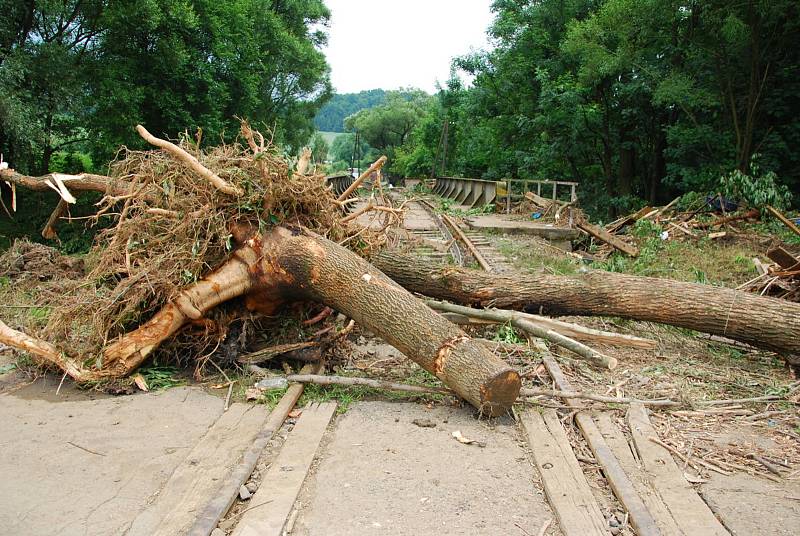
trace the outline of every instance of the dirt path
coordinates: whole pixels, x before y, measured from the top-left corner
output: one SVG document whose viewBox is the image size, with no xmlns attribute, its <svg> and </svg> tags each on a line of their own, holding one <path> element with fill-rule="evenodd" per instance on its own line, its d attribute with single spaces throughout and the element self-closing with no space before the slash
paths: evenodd
<svg viewBox="0 0 800 536">
<path fill-rule="evenodd" d="M 58 378 L 44 377 L 32 385 L 0 396 L 0 453 L 0 533 L 12 535 L 116 535 L 125 533 L 139 513 L 145 509 L 177 468 L 223 412 L 223 401 L 199 388 L 180 387 L 161 392 L 119 397 L 100 396 L 80 391 L 66 383 L 57 397 Z"/>
<path fill-rule="evenodd" d="M 307 481 L 299 502 L 303 505 L 292 534 L 308 536 L 393 534 L 400 535 L 445 534 L 537 534 L 541 526 L 553 516 L 543 496 L 516 426 L 510 418 L 499 419 L 491 423 L 477 420 L 469 409 L 426 406 L 410 403 L 365 402 L 356 404 L 337 420 L 322 451 L 321 460 L 315 473 Z M 466 437 L 485 443 L 485 447 L 461 444 L 451 436 L 456 429 Z"/>
</svg>

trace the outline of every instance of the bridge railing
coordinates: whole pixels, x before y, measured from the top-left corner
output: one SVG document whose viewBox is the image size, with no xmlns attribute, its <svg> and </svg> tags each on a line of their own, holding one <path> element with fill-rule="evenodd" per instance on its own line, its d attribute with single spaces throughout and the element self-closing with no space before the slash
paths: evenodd
<svg viewBox="0 0 800 536">
<path fill-rule="evenodd" d="M 443 197 L 451 198 L 459 204 L 466 205 L 471 208 L 499 201 L 505 206 L 506 213 L 510 213 L 512 200 L 524 197 L 525 193 L 534 191 L 538 196 L 550 198 L 554 201 L 558 201 L 566 195 L 568 204 L 578 201 L 577 192 L 578 183 L 570 181 L 553 181 L 529 179 L 507 179 L 500 181 L 492 181 L 461 177 L 437 177 L 433 189 L 434 193 Z"/>
<path fill-rule="evenodd" d="M 334 174 L 325 177 L 326 184 L 330 185 L 334 193 L 337 197 L 346 191 L 354 181 L 354 179 L 348 172 L 342 172 Z"/>
</svg>

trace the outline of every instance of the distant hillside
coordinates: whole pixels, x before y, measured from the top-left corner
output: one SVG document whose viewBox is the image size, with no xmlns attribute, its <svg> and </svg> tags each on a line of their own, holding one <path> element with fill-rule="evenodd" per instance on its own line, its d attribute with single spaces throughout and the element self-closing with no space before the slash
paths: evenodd
<svg viewBox="0 0 800 536">
<path fill-rule="evenodd" d="M 386 91 L 382 89 L 373 89 L 359 92 L 360 93 L 337 94 L 324 106 L 320 110 L 314 120 L 317 130 L 328 132 L 344 132 L 344 119 L 362 109 L 371 108 L 381 104 L 385 101 L 386 95 Z"/>
</svg>

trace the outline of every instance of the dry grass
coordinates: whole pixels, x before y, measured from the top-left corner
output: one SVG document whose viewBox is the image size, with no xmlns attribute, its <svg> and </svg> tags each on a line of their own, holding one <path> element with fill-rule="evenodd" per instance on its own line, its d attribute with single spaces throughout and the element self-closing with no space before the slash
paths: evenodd
<svg viewBox="0 0 800 536">
<path fill-rule="evenodd" d="M 202 151 L 197 141 L 184 137 L 180 142 L 181 147 L 230 184 L 243 192 L 239 197 L 224 194 L 163 151 L 131 151 L 123 148 L 110 169 L 111 180 L 124 180 L 136 186 L 134 195 L 103 198 L 95 220 L 111 218 L 115 224 L 99 233 L 90 253 L 83 259 L 85 270 L 65 270 L 61 265 L 69 261 L 50 249 L 25 243 L 17 244 L 0 258 L 0 275 L 9 281 L 0 288 L 1 303 L 21 305 L 0 311 L 5 320 L 72 353 L 94 360 L 106 344 L 148 318 L 184 288 L 221 263 L 237 246 L 237 240 L 279 224 L 302 225 L 365 256 L 382 247 L 387 239 L 386 229 L 374 230 L 341 223 L 342 213 L 322 175 L 314 172 L 294 173 L 286 159 L 243 121 L 240 141 Z M 166 351 L 187 346 L 195 355 L 222 341 L 228 322 L 249 314 L 225 309 L 213 313 L 208 321 L 189 328 L 190 336 L 178 337 Z M 13 267 L 25 255 L 22 271 Z"/>
</svg>

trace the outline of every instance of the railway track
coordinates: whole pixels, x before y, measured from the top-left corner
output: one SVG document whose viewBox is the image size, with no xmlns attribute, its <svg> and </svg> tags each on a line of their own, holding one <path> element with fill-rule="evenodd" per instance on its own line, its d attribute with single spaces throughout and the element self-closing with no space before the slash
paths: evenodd
<svg viewBox="0 0 800 536">
<path fill-rule="evenodd" d="M 476 264 L 486 271 L 502 273 L 513 269 L 505 257 L 481 231 L 462 227 L 455 218 L 437 213 L 433 205 L 427 199 L 412 199 L 405 204 L 408 209 L 405 226 L 410 235 L 422 239 L 422 245 L 415 247 L 415 253 L 438 263 L 451 262 L 461 266 Z M 439 250 L 442 246 L 446 246 L 447 252 Z"/>
</svg>

